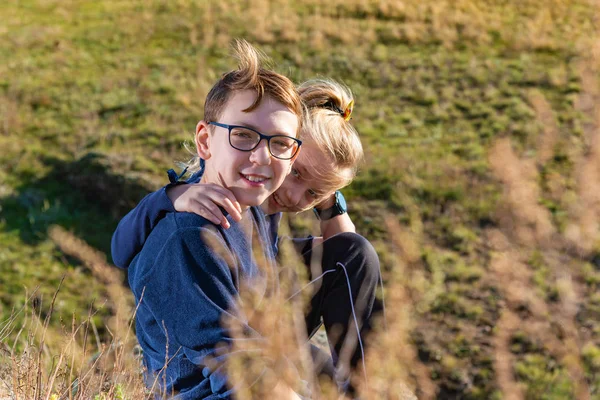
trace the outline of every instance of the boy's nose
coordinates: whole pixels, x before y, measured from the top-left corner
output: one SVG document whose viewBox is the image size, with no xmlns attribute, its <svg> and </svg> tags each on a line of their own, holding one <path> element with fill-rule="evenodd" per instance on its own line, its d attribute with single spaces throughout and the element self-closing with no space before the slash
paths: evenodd
<svg viewBox="0 0 600 400">
<path fill-rule="evenodd" d="M 250 160 L 255 163 L 261 165 L 269 165 L 271 162 L 271 155 L 268 148 L 268 144 L 266 140 L 262 140 L 259 144 L 255 149 L 251 151 Z"/>
</svg>

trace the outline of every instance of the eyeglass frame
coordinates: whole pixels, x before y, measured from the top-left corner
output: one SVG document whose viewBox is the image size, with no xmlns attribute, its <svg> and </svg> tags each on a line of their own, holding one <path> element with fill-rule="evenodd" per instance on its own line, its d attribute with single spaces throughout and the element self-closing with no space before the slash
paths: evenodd
<svg viewBox="0 0 600 400">
<path fill-rule="evenodd" d="M 217 122 L 208 122 L 208 124 L 224 128 L 228 130 L 228 138 L 230 146 L 235 149 L 239 151 L 247 152 L 252 151 L 258 147 L 260 143 L 263 139 L 267 141 L 267 148 L 270 155 L 278 159 L 283 160 L 289 160 L 295 157 L 300 149 L 302 142 L 301 140 L 287 135 L 283 135 L 279 134 L 270 136 L 262 133 L 252 128 L 246 126 L 240 125 L 233 125 L 225 124 Z M 249 130 L 259 135 L 259 140 L 253 148 L 249 149 L 240 149 L 234 146 L 231 142 L 231 131 L 235 128 L 241 128 Z M 279 137 L 283 137 L 291 139 L 295 141 L 298 145 L 294 153 L 288 158 L 282 158 L 273 154 L 270 147 L 270 139 Z"/>
</svg>

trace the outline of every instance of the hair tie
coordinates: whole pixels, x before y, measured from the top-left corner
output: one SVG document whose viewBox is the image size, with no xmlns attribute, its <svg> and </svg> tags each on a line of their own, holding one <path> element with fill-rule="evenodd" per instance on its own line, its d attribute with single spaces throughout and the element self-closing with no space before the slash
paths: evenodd
<svg viewBox="0 0 600 400">
<path fill-rule="evenodd" d="M 343 110 L 336 105 L 332 100 L 328 100 L 328 101 L 321 106 L 321 107 L 338 113 L 341 115 L 343 115 Z"/>
<path fill-rule="evenodd" d="M 333 103 L 333 101 L 329 100 L 324 104 L 320 107 L 339 113 L 342 118 L 346 121 L 350 120 L 353 109 L 354 104 L 354 100 L 351 100 L 348 104 L 344 110 L 343 110 Z"/>
<path fill-rule="evenodd" d="M 354 104 L 354 100 L 351 100 L 346 107 L 342 114 L 342 116 L 346 122 L 350 120 L 353 109 Z"/>
</svg>

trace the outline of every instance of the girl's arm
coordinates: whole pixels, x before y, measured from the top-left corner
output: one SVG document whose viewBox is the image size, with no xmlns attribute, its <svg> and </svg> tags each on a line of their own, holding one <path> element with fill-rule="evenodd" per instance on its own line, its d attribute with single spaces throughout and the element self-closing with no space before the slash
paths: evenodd
<svg viewBox="0 0 600 400">
<path fill-rule="evenodd" d="M 356 232 L 356 229 L 348 213 L 343 214 L 324 221 L 322 220 L 320 223 L 321 233 L 324 240 L 325 240 L 336 234 L 344 232 Z"/>
<path fill-rule="evenodd" d="M 132 260 L 141 250 L 149 234 L 162 218 L 169 212 L 175 211 L 173 206 L 166 193 L 167 186 L 144 197 L 137 206 L 126 215 L 119 223 L 112 237 L 111 244 L 111 252 L 114 264 L 120 268 L 127 268 Z"/>
<path fill-rule="evenodd" d="M 179 182 L 175 181 L 153 193 L 148 195 L 130 212 L 121 220 L 112 238 L 111 249 L 114 264 L 121 268 L 127 268 L 133 259 L 140 251 L 150 233 L 162 218 L 169 212 L 192 212 L 202 216 L 216 224 L 221 224 L 225 229 L 230 226 L 219 205 L 237 221 L 241 218 L 241 208 L 231 192 L 216 185 L 206 185 L 198 183 L 202 175 L 195 174 L 186 182 Z"/>
<path fill-rule="evenodd" d="M 320 220 L 320 225 L 322 240 L 325 240 L 336 234 L 344 232 L 356 232 L 356 228 L 347 212 L 325 220 Z M 332 207 L 335 202 L 335 195 L 333 195 L 315 207 L 320 210 L 325 210 Z"/>
</svg>

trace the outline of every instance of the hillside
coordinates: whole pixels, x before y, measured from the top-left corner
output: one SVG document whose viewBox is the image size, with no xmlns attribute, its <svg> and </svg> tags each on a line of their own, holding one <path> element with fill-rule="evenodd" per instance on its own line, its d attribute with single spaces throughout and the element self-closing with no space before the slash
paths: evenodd
<svg viewBox="0 0 600 400">
<path fill-rule="evenodd" d="M 80 355 L 111 341 L 133 310 L 123 275 L 110 267 L 110 237 L 121 217 L 147 193 L 166 183 L 165 171 L 187 156 L 180 143 L 191 138 L 196 123 L 202 116 L 203 100 L 216 78 L 235 65 L 228 52 L 232 38 L 243 37 L 272 57 L 277 70 L 300 82 L 313 77 L 330 77 L 348 84 L 357 99 L 353 119 L 367 152 L 357 179 L 344 191 L 358 231 L 373 241 L 382 261 L 390 332 L 378 332 L 371 369 L 384 382 L 402 380 L 421 398 L 600 399 L 600 40 L 600 8 L 595 2 L 582 0 L 513 0 L 407 1 L 345 0 L 288 2 L 284 0 L 197 2 L 185 0 L 11 1 L 0 10 L 0 314 L 1 357 L 21 355 L 27 344 L 43 342 L 49 370 L 73 324 L 93 325 L 93 333 L 77 333 Z M 312 212 L 290 217 L 291 231 L 302 236 L 316 228 Z M 48 314 L 47 334 L 19 332 L 20 327 L 40 325 Z"/>
</svg>

